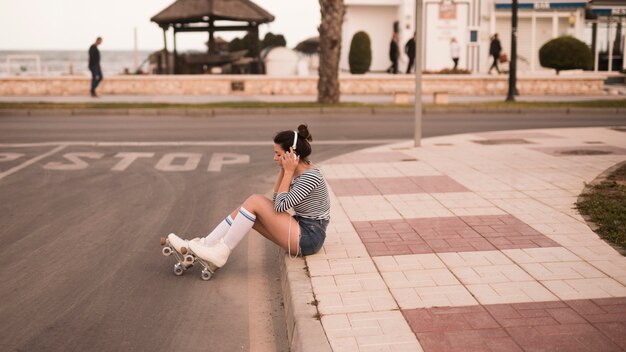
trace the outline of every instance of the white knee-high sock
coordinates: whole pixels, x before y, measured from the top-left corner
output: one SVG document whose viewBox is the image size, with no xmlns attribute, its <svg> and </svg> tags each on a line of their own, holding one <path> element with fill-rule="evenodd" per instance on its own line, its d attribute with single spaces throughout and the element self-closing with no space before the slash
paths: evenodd
<svg viewBox="0 0 626 352">
<path fill-rule="evenodd" d="M 216 226 L 212 232 L 203 238 L 202 237 L 202 242 L 208 244 L 217 242 L 220 239 L 224 237 L 230 228 L 233 222 L 232 218 L 229 214 L 222 222 Z"/>
<path fill-rule="evenodd" d="M 247 210 L 245 208 L 241 207 L 230 228 L 226 234 L 223 238 L 224 242 L 232 251 L 237 245 L 245 236 L 252 228 L 256 220 L 256 216 Z"/>
</svg>

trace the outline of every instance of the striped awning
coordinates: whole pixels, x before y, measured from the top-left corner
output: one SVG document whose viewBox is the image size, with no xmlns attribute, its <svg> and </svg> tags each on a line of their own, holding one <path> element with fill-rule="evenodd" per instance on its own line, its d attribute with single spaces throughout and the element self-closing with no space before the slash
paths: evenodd
<svg viewBox="0 0 626 352">
<path fill-rule="evenodd" d="M 538 0 L 518 0 L 518 8 L 521 9 L 533 10 L 568 9 L 585 8 L 587 4 L 587 0 L 548 0 L 544 1 Z M 495 6 L 497 10 L 511 9 L 512 5 L 512 0 L 496 0 Z"/>
</svg>

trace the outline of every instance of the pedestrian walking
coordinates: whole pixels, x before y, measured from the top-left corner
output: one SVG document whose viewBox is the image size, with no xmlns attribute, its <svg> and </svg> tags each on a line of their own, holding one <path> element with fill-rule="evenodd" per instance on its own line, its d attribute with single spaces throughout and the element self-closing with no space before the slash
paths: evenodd
<svg viewBox="0 0 626 352">
<path fill-rule="evenodd" d="M 88 67 L 91 72 L 92 76 L 91 87 L 90 92 L 92 97 L 97 97 L 96 89 L 99 84 L 103 79 L 102 70 L 100 64 L 100 53 L 98 47 L 103 41 L 101 37 L 98 37 L 95 42 L 95 43 L 90 46 L 89 51 L 89 60 Z"/>
<path fill-rule="evenodd" d="M 182 248 L 190 249 L 198 257 L 218 267 L 222 267 L 228 259 L 232 251 L 252 228 L 282 248 L 291 255 L 307 256 L 318 252 L 324 243 L 330 218 L 330 201 L 325 179 L 318 167 L 311 163 L 308 158 L 312 151 L 310 143 L 312 138 L 307 126 L 303 124 L 299 126 L 297 131 L 288 130 L 277 133 L 274 138 L 274 161 L 279 169 L 274 188 L 273 200 L 271 200 L 262 195 L 256 194 L 249 197 L 231 213 L 206 237 L 189 240 L 183 239 L 171 233 L 167 239 L 177 252 L 185 254 Z M 295 210 L 295 217 L 287 213 L 289 209 Z"/>
<path fill-rule="evenodd" d="M 416 33 L 414 32 L 412 38 L 407 41 L 404 47 L 405 54 L 408 56 L 409 60 L 406 72 L 407 74 L 412 72 L 414 64 L 415 64 L 415 58 L 416 44 L 415 39 Z"/>
<path fill-rule="evenodd" d="M 450 44 L 450 49 L 451 57 L 454 63 L 454 65 L 453 70 L 457 70 L 459 61 L 460 53 L 460 49 L 461 49 L 456 38 L 452 36 Z"/>
<path fill-rule="evenodd" d="M 490 54 L 493 58 L 493 62 L 488 72 L 490 74 L 493 68 L 495 68 L 499 75 L 499 73 L 501 73 L 498 66 L 498 61 L 499 61 L 502 50 L 501 44 L 497 33 L 495 33 L 492 38 L 491 40 L 490 47 L 490 51 L 489 49 Z"/>
<path fill-rule="evenodd" d="M 392 35 L 392 39 L 390 43 L 389 54 L 389 58 L 392 63 L 390 67 L 388 68 L 387 72 L 390 73 L 397 74 L 398 72 L 398 64 L 399 54 L 400 54 L 398 42 L 399 40 L 398 33 L 395 33 Z"/>
</svg>

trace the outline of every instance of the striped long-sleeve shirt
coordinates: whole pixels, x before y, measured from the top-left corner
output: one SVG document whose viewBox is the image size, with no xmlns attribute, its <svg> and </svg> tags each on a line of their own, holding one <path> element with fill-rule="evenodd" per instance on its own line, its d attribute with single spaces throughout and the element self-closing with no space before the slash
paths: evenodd
<svg viewBox="0 0 626 352">
<path fill-rule="evenodd" d="M 330 216 L 330 203 L 327 186 L 324 177 L 318 169 L 308 169 L 298 177 L 292 180 L 289 192 L 274 193 L 274 209 L 278 212 L 284 212 L 292 208 L 298 216 L 305 218 L 320 220 L 321 219 L 329 220 Z"/>
</svg>

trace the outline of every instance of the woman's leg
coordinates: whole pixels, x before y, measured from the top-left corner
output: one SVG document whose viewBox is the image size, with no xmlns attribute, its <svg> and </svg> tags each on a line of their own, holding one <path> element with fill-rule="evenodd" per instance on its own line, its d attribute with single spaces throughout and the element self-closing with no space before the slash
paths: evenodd
<svg viewBox="0 0 626 352">
<path fill-rule="evenodd" d="M 189 248 L 200 258 L 210 262 L 217 267 L 222 267 L 227 261 L 232 251 L 248 233 L 250 230 L 256 226 L 260 233 L 280 246 L 292 254 L 298 254 L 299 245 L 299 224 L 287 213 L 279 213 L 274 210 L 274 203 L 265 197 L 260 195 L 252 195 L 242 204 L 238 211 L 230 228 L 224 237 L 218 242 L 213 245 L 209 246 L 203 244 L 198 241 L 189 241 Z"/>
<path fill-rule="evenodd" d="M 233 222 L 234 217 L 229 215 L 216 226 L 211 233 L 202 238 L 204 244 L 211 243 L 219 240 L 224 237 L 230 228 Z"/>
<path fill-rule="evenodd" d="M 300 230 L 298 222 L 288 213 L 276 212 L 274 209 L 274 203 L 269 199 L 261 195 L 251 195 L 241 206 L 256 215 L 256 221 L 254 227 L 258 232 L 287 251 L 294 255 L 298 254 L 299 248 L 299 244 Z"/>
</svg>

